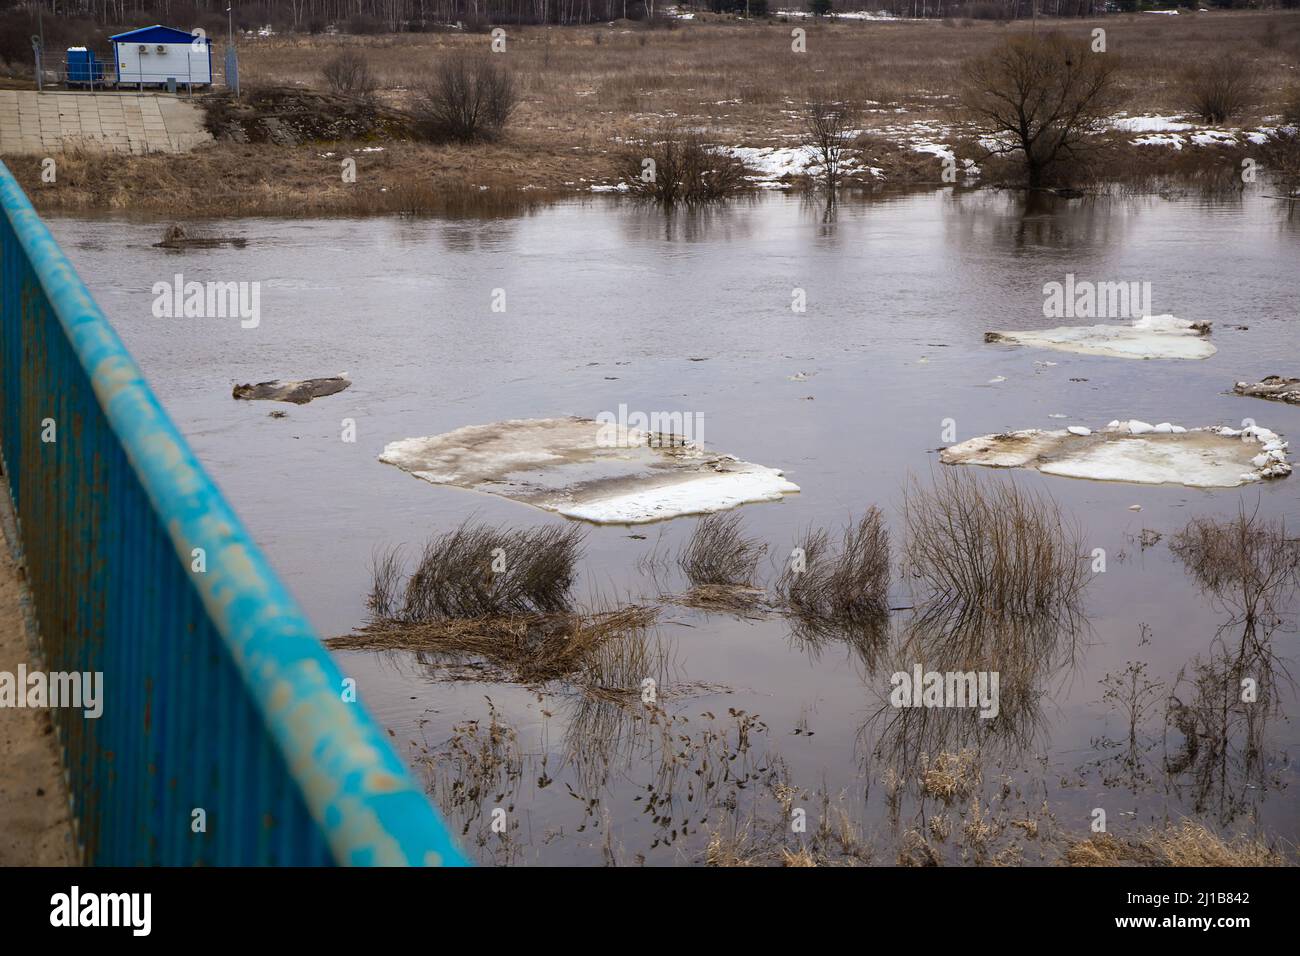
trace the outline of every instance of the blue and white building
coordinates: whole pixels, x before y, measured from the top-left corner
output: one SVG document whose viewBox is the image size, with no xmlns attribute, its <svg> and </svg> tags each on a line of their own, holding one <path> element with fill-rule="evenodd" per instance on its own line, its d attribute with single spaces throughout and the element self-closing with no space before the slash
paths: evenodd
<svg viewBox="0 0 1300 956">
<path fill-rule="evenodd" d="M 161 25 L 155 25 L 134 30 L 111 37 L 113 46 L 117 81 L 119 85 L 144 85 L 165 86 L 174 81 L 174 86 L 201 85 L 206 86 L 212 83 L 211 41 L 204 36 Z"/>
</svg>

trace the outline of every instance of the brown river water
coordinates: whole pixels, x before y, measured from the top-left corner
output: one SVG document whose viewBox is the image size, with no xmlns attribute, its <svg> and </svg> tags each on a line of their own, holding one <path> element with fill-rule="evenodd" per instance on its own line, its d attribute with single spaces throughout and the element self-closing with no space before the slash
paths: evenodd
<svg viewBox="0 0 1300 956">
<path fill-rule="evenodd" d="M 931 483 L 945 419 L 953 419 L 957 440 L 1010 429 L 1135 419 L 1195 426 L 1255 420 L 1293 442 L 1300 438 L 1300 408 L 1231 395 L 1238 379 L 1300 374 L 1300 212 L 1266 198 L 1069 200 L 1030 210 L 1015 196 L 982 191 L 903 194 L 841 205 L 834 223 L 801 198 L 778 196 L 674 217 L 604 196 L 495 221 L 418 219 L 234 220 L 206 224 L 210 233 L 247 238 L 247 246 L 175 253 L 156 248 L 164 223 L 122 219 L 53 218 L 51 227 L 185 435 L 324 637 L 362 623 L 372 554 L 389 544 L 417 545 L 469 518 L 522 529 L 566 520 L 509 500 L 426 483 L 376 460 L 386 442 L 482 423 L 632 409 L 700 414 L 707 446 L 783 470 L 802 492 L 742 509 L 745 531 L 770 545 L 759 575 L 769 581 L 804 528 L 838 529 L 870 505 L 880 506 L 898 542 L 904 482 Z M 483 863 L 700 863 L 713 831 L 752 834 L 805 808 L 810 834 L 831 808 L 843 811 L 887 864 L 909 831 L 947 813 L 955 834 L 941 843 L 953 863 L 980 858 L 956 835 L 973 797 L 963 791 L 949 807 L 911 784 L 925 754 L 959 747 L 939 727 L 893 722 L 881 710 L 893 666 L 834 639 L 810 646 L 779 616 L 747 618 L 668 606 L 656 631 L 673 660 L 661 693 L 672 731 L 560 685 L 537 688 L 454 678 L 407 653 L 335 652 L 342 668 L 418 773 L 451 742 L 486 738 L 491 714 L 512 730 L 480 791 L 449 791 L 450 820 Z M 1294 687 L 1279 679 L 1273 714 L 1251 733 L 1234 731 L 1222 751 L 1171 767 L 1182 738 L 1165 724 L 1166 699 L 1233 617 L 1202 592 L 1167 543 L 1192 517 L 1233 517 L 1241 505 L 1300 529 L 1300 475 L 1229 491 L 1097 482 L 980 469 L 980 477 L 1049 492 L 1108 561 L 1085 590 L 1086 623 L 1070 654 L 1043 651 L 1035 704 L 972 757 L 982 771 L 979 816 L 1005 816 L 996 848 L 1017 841 L 1027 863 L 1053 859 L 1048 837 L 1086 836 L 1098 807 L 1116 834 L 1189 816 L 1216 829 L 1300 841 Z M 983 344 L 983 331 L 1070 323 L 1043 320 L 1043 285 L 1071 274 L 1096 281 L 1150 281 L 1154 312 L 1213 322 L 1217 354 L 1205 361 L 1135 361 Z M 576 589 L 579 599 L 650 599 L 682 582 L 650 579 L 644 559 L 682 547 L 697 518 L 648 525 L 590 527 Z M 260 321 L 155 318 L 152 286 L 179 273 L 187 280 L 260 283 Z M 232 384 L 345 373 L 353 386 L 304 406 L 232 401 Z M 1156 686 L 1130 749 L 1129 721 L 1101 683 L 1133 663 Z M 1270 642 L 1282 662 L 1296 659 L 1293 594 Z M 506 838 L 491 831 L 493 809 L 506 809 Z M 1039 840 L 1008 821 L 1037 818 Z M 792 312 L 792 289 L 805 290 L 807 312 Z M 356 442 L 341 440 L 342 419 L 355 420 Z M 910 611 L 897 610 L 890 628 L 905 629 Z M 492 311 L 496 289 L 505 291 L 506 311 Z M 891 604 L 912 603 L 898 583 Z M 1164 536 L 1144 549 L 1144 528 Z M 442 759 L 444 782 L 459 772 Z"/>
</svg>

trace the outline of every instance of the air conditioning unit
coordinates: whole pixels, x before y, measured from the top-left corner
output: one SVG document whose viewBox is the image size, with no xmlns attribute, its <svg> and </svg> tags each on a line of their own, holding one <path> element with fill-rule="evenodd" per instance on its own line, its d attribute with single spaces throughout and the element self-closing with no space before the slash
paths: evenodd
<svg viewBox="0 0 1300 956">
<path fill-rule="evenodd" d="M 166 52 L 165 46 L 162 44 L 158 44 L 155 51 L 161 54 Z"/>
<path fill-rule="evenodd" d="M 138 52 L 143 55 L 148 53 L 148 49 L 147 45 L 140 44 L 142 45 L 138 45 Z"/>
</svg>

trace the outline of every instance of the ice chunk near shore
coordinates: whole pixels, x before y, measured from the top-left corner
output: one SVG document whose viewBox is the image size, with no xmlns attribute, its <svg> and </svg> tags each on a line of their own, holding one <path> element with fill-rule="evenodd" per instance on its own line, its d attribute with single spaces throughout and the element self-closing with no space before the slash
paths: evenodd
<svg viewBox="0 0 1300 956">
<path fill-rule="evenodd" d="M 1280 376 L 1270 375 L 1254 383 L 1242 381 L 1235 383 L 1233 390 L 1236 394 L 1293 404 L 1300 404 L 1300 378 L 1287 378 Z"/>
<path fill-rule="evenodd" d="M 1137 420 L 1116 421 L 1083 435 L 1078 427 L 1061 430 L 1030 429 L 974 438 L 942 450 L 940 460 L 947 464 L 972 464 L 996 467 L 1024 467 L 1057 476 L 1150 484 L 1170 483 L 1199 488 L 1230 488 L 1256 481 L 1288 476 L 1292 469 L 1286 455 L 1287 443 L 1273 432 L 1256 426 L 1240 429 L 1213 426 L 1191 429 L 1169 423 L 1151 424 Z"/>
<path fill-rule="evenodd" d="M 1165 358 L 1174 359 L 1205 359 L 1216 353 L 1217 348 L 1206 340 L 1211 328 L 1211 322 L 1192 322 L 1167 314 L 1140 318 L 1129 325 L 1066 326 L 1040 330 L 1012 331 L 990 331 L 985 333 L 985 342 L 1030 346 L 1076 353 L 1135 359 Z"/>
<path fill-rule="evenodd" d="M 604 524 L 632 524 L 729 509 L 743 504 L 778 500 L 799 490 L 781 471 L 705 450 L 693 442 L 674 435 L 584 418 L 556 418 L 508 421 L 463 427 L 440 435 L 391 441 L 379 458 L 423 480 L 493 494 L 569 517 Z"/>
</svg>

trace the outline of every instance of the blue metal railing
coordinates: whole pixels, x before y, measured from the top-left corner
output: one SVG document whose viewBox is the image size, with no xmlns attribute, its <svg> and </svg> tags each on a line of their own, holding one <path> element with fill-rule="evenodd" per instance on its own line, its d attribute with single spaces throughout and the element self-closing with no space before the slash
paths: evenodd
<svg viewBox="0 0 1300 956">
<path fill-rule="evenodd" d="M 19 523 L 46 670 L 102 674 L 103 715 L 94 720 L 71 708 L 50 709 L 60 736 L 79 841 L 87 863 L 125 865 L 463 864 L 465 859 L 379 729 L 359 705 L 343 700 L 343 678 L 300 611 L 193 454 L 7 168 L 0 164 L 0 451 Z"/>
</svg>

